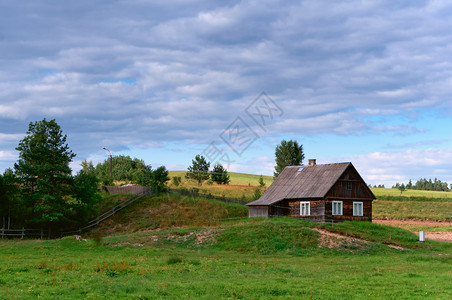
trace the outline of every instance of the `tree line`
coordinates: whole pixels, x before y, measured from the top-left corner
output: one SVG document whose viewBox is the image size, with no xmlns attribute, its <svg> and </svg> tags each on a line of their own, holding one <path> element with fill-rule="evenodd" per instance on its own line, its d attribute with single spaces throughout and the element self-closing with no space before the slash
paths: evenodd
<svg viewBox="0 0 452 300">
<path fill-rule="evenodd" d="M 82 171 L 75 175 L 72 174 L 69 164 L 76 155 L 70 150 L 66 142 L 67 136 L 63 134 L 61 129 L 55 120 L 48 121 L 44 120 L 30 123 L 26 135 L 19 143 L 16 149 L 19 153 L 19 159 L 14 165 L 14 169 L 7 169 L 0 177 L 0 214 L 3 220 L 3 228 L 19 227 L 38 228 L 45 229 L 50 236 L 58 229 L 76 226 L 87 222 L 95 203 L 101 198 L 98 189 L 98 178 Z"/>
<path fill-rule="evenodd" d="M 93 162 L 84 160 L 81 165 L 82 169 L 77 174 L 73 175 L 70 165 L 76 155 L 70 149 L 66 142 L 67 138 L 56 121 L 43 119 L 42 121 L 30 122 L 27 133 L 16 148 L 19 153 L 19 157 L 13 168 L 7 169 L 4 174 L 0 174 L 0 217 L 4 228 L 34 228 L 46 230 L 50 236 L 60 229 L 76 228 L 85 224 L 95 213 L 95 205 L 101 200 L 100 185 L 110 185 L 116 182 L 136 183 L 145 186 L 151 186 L 155 194 L 166 190 L 166 182 L 170 180 L 167 169 L 163 166 L 154 169 L 142 160 L 125 156 L 113 156 L 94 166 Z M 228 184 L 230 180 L 229 172 L 218 162 L 209 172 L 210 164 L 203 156 L 197 155 L 189 166 L 185 178 L 194 180 L 200 184 L 206 180 L 220 184 Z M 301 145 L 294 141 L 282 141 L 281 145 L 277 146 L 275 153 L 276 157 L 275 178 L 286 165 L 299 165 L 304 157 Z M 261 187 L 265 186 L 262 175 L 258 182 Z M 173 178 L 173 182 L 180 182 L 180 177 Z M 256 192 L 255 198 L 260 198 L 260 190 Z"/>
<path fill-rule="evenodd" d="M 42 121 L 30 122 L 26 135 L 15 149 L 19 151 L 19 158 L 13 169 L 9 168 L 0 177 L 0 215 L 3 228 L 22 228 L 20 227 L 43 229 L 47 231 L 50 238 L 59 229 L 76 228 L 87 223 L 95 213 L 95 205 L 101 198 L 99 184 L 111 184 L 115 181 L 130 181 L 146 186 L 152 186 L 155 193 L 165 190 L 165 182 L 169 180 L 168 172 L 164 166 L 154 169 L 140 160 L 124 156 L 112 157 L 111 165 L 109 159 L 95 166 L 91 162 L 83 161 L 81 170 L 73 176 L 69 165 L 76 155 L 70 149 L 66 142 L 67 138 L 56 121 L 43 119 Z"/>
<path fill-rule="evenodd" d="M 435 178 L 434 180 L 430 179 L 421 178 L 414 184 L 413 185 L 411 178 L 408 183 L 408 184 L 405 185 L 404 183 L 400 184 L 401 183 L 397 183 L 392 187 L 403 190 L 407 189 L 418 190 L 439 191 L 448 191 L 452 189 L 452 184 L 449 185 L 447 182 L 442 182 L 442 181 Z"/>
</svg>

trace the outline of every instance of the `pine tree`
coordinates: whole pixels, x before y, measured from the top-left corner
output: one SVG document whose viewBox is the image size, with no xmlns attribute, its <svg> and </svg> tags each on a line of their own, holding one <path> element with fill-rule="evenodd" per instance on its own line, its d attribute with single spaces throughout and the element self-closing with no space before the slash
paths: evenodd
<svg viewBox="0 0 452 300">
<path fill-rule="evenodd" d="M 220 164 L 218 162 L 214 167 L 211 173 L 211 180 L 216 183 L 219 184 L 228 184 L 230 181 L 230 177 L 227 170 Z"/>
<path fill-rule="evenodd" d="M 19 159 L 14 166 L 16 174 L 24 188 L 26 200 L 28 204 L 32 209 L 34 217 L 31 221 L 42 226 L 47 226 L 50 236 L 53 229 L 62 224 L 69 221 L 71 209 L 71 204 L 65 196 L 71 194 L 72 180 L 71 171 L 69 164 L 75 156 L 66 143 L 67 136 L 63 134 L 61 129 L 55 120 L 48 121 L 44 120 L 30 123 L 27 134 L 20 142 L 16 150 L 20 151 Z"/>
<path fill-rule="evenodd" d="M 188 171 L 185 176 L 188 179 L 193 179 L 197 181 L 199 186 L 200 185 L 201 185 L 203 181 L 209 179 L 210 176 L 209 171 L 210 163 L 206 161 L 204 157 L 200 155 L 196 155 L 195 159 L 192 160 L 192 165 L 188 167 Z"/>
</svg>

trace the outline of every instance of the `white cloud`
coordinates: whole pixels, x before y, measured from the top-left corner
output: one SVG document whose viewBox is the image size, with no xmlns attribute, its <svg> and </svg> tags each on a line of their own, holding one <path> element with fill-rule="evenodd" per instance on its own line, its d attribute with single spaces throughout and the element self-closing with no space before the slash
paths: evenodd
<svg viewBox="0 0 452 300">
<path fill-rule="evenodd" d="M 430 149 L 409 150 L 401 151 L 373 152 L 368 154 L 344 158 L 341 160 L 351 161 L 355 166 L 367 182 L 373 184 L 385 184 L 386 187 L 390 187 L 397 182 L 402 183 L 406 183 L 411 179 L 415 181 L 421 178 L 433 179 L 437 176 L 440 180 L 452 183 L 452 175 L 450 171 L 452 168 L 452 149 L 442 149 L 428 148 Z"/>
<path fill-rule="evenodd" d="M 204 143 L 217 136 L 262 90 L 270 94 L 286 113 L 271 129 L 274 136 L 289 134 L 313 136 L 326 133 L 344 136 L 378 135 L 384 132 L 402 137 L 427 133 L 417 121 L 436 109 L 445 114 L 452 114 L 452 65 L 449 58 L 452 50 L 452 20 L 447 16 L 451 6 L 441 1 L 396 3 L 392 1 L 372 2 L 355 1 L 339 2 L 311 0 L 305 1 L 177 1 L 177 10 L 174 2 L 137 0 L 100 2 L 84 1 L 70 2 L 55 6 L 44 1 L 0 3 L 0 65 L 0 124 L 3 134 L 16 136 L 24 132 L 29 121 L 56 118 L 82 158 L 105 145 L 119 150 L 134 147 L 159 147 L 167 142 Z M 0 149 L 9 149 L 15 141 L 0 137 Z M 236 169 L 253 168 L 252 163 Z M 396 122 L 388 117 L 398 117 Z"/>
<path fill-rule="evenodd" d="M 16 152 L 10 151 L 1 151 L 0 149 L 0 161 L 7 161 L 16 160 L 18 158 L 18 154 Z"/>
</svg>

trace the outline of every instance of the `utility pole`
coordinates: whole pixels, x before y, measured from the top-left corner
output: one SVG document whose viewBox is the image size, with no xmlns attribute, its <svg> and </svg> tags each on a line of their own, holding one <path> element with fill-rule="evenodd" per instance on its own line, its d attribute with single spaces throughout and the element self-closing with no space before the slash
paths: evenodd
<svg viewBox="0 0 452 300">
<path fill-rule="evenodd" d="M 110 160 L 110 177 L 112 181 L 112 156 L 111 151 L 104 147 L 103 148 L 103 149 L 109 152 Z"/>
</svg>

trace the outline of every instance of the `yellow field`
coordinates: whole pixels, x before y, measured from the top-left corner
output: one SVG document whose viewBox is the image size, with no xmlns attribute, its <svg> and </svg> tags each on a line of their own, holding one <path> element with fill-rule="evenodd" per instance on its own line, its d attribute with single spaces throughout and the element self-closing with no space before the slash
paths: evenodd
<svg viewBox="0 0 452 300">
<path fill-rule="evenodd" d="M 254 193 L 256 188 L 260 188 L 262 194 L 273 181 L 273 176 L 263 176 L 266 187 L 259 187 L 259 181 L 260 175 L 256 175 L 240 173 L 229 172 L 231 182 L 227 185 L 223 185 L 213 184 L 209 185 L 205 180 L 200 187 L 195 181 L 185 179 L 186 171 L 169 171 L 169 176 L 171 179 L 175 176 L 181 177 L 181 184 L 179 188 L 181 187 L 189 189 L 194 188 L 198 188 L 200 193 L 212 194 L 212 195 L 236 198 L 244 198 L 250 199 Z M 169 188 L 176 188 L 171 180 L 169 184 Z"/>
</svg>

